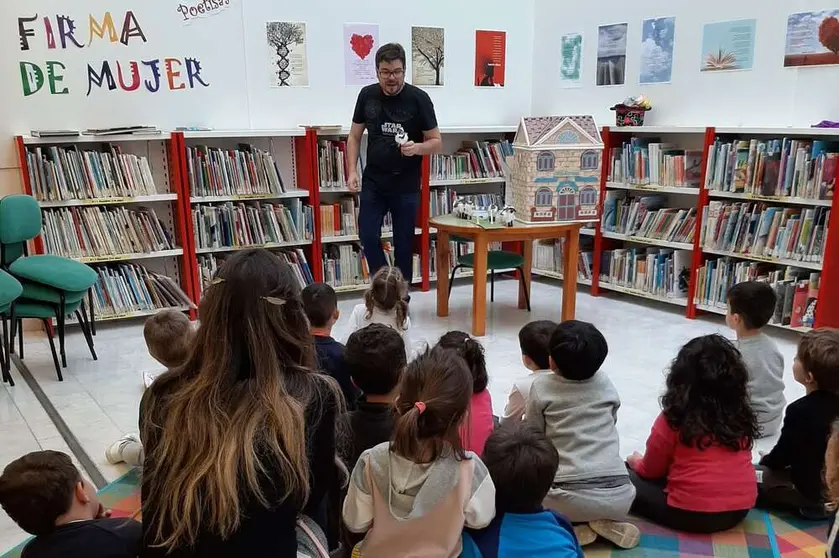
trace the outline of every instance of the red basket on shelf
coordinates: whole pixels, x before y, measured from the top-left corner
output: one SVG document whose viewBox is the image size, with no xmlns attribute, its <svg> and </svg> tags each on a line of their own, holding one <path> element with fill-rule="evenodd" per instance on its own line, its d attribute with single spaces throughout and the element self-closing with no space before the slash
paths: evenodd
<svg viewBox="0 0 839 558">
<path fill-rule="evenodd" d="M 616 111 L 616 126 L 620 127 L 625 126 L 642 126 L 644 123 L 645 112 L 652 109 L 647 109 L 642 107 L 630 106 L 622 104 L 618 104 L 610 108 L 610 110 Z"/>
</svg>

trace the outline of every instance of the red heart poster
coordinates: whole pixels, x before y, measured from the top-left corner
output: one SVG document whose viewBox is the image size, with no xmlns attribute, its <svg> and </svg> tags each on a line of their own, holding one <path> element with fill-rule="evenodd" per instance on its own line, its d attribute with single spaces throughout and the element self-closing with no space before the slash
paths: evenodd
<svg viewBox="0 0 839 558">
<path fill-rule="evenodd" d="M 375 53 L 379 45 L 378 25 L 372 24 L 344 24 L 344 48 L 345 70 L 345 85 L 367 85 L 376 81 L 377 77 L 375 63 Z"/>
</svg>

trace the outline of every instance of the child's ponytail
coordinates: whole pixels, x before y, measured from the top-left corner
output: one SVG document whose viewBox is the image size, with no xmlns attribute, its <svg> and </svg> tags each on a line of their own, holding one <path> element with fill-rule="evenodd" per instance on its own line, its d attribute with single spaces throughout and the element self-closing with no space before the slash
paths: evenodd
<svg viewBox="0 0 839 558">
<path fill-rule="evenodd" d="M 407 292 L 407 284 L 400 270 L 396 267 L 389 266 L 379 269 L 373 276 L 369 289 L 365 292 L 364 299 L 366 310 L 366 318 L 371 319 L 375 307 L 385 312 L 396 311 L 396 323 L 399 330 L 406 329 L 408 314 L 408 305 L 405 299 Z"/>
<path fill-rule="evenodd" d="M 473 393 L 481 393 L 488 387 L 488 374 L 486 368 L 486 362 L 484 349 L 482 344 L 463 331 L 450 331 L 442 336 L 438 342 L 438 346 L 447 349 L 452 350 L 465 360 L 472 374 L 473 384 Z"/>
<path fill-rule="evenodd" d="M 407 366 L 402 378 L 399 395 L 395 405 L 397 416 L 392 441 L 391 450 L 403 457 L 417 463 L 430 463 L 450 450 L 459 461 L 465 458 L 465 452 L 461 444 L 458 428 L 464 419 L 471 399 L 472 389 L 471 375 L 463 360 L 449 351 L 434 348 L 419 356 Z"/>
</svg>

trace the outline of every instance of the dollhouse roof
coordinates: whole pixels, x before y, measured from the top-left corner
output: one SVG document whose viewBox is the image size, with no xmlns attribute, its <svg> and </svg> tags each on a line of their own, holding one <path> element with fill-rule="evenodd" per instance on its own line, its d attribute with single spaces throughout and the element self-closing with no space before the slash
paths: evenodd
<svg viewBox="0 0 839 558">
<path fill-rule="evenodd" d="M 599 131 L 592 116 L 586 115 L 579 115 L 575 116 L 525 117 L 521 120 L 514 143 L 518 147 L 541 149 L 571 149 L 602 148 L 603 146 Z M 579 141 L 560 141 L 556 139 L 563 132 L 570 132 L 569 138 L 574 138 Z"/>
</svg>

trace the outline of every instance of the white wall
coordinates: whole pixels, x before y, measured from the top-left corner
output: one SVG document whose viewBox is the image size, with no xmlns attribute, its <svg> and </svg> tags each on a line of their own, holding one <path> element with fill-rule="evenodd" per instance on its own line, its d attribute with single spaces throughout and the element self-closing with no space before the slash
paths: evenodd
<svg viewBox="0 0 839 558">
<path fill-rule="evenodd" d="M 788 69 L 783 67 L 786 20 L 791 12 L 838 8 L 837 2 L 809 0 L 703 0 L 699 1 L 645 0 L 638 2 L 619 2 L 615 0 L 588 0 L 584 2 L 558 2 L 554 0 L 535 0 L 534 64 L 532 110 L 535 115 L 580 113 L 593 113 L 599 125 L 614 125 L 614 113 L 607 109 L 628 96 L 643 93 L 651 98 L 655 109 L 646 115 L 646 123 L 652 125 L 807 126 L 823 119 L 839 120 L 839 67 Z M 709 73 L 699 73 L 702 29 L 703 23 L 746 18 L 757 18 L 754 67 L 752 71 Z M 671 84 L 639 85 L 641 21 L 646 18 L 676 16 L 673 76 Z M 625 86 L 595 87 L 595 78 L 598 25 L 629 22 Z M 582 87 L 578 89 L 559 88 L 559 37 L 566 32 L 583 32 L 584 40 Z"/>
</svg>

